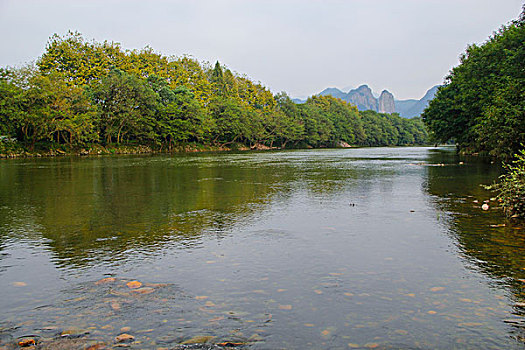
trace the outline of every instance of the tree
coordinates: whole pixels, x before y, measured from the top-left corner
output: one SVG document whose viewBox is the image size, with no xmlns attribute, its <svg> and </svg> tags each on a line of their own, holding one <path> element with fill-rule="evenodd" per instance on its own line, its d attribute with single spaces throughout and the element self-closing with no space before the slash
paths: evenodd
<svg viewBox="0 0 525 350">
<path fill-rule="evenodd" d="M 125 61 L 125 56 L 118 43 L 113 43 L 105 42 L 101 44 L 94 42 L 87 42 L 80 33 L 69 31 L 66 36 L 62 37 L 56 34 L 51 37 L 46 47 L 46 51 L 37 61 L 37 65 L 41 72 L 45 73 L 54 72 L 63 74 L 69 84 L 80 85 L 88 85 L 95 81 L 100 81 L 103 77 L 107 75 L 111 68 L 120 66 Z"/>
<path fill-rule="evenodd" d="M 210 104 L 209 108 L 215 123 L 215 127 L 213 131 L 213 143 L 225 145 L 231 144 L 245 137 L 247 133 L 247 124 L 245 123 L 247 116 L 247 112 L 246 107 L 231 98 L 216 96 Z"/>
<path fill-rule="evenodd" d="M 305 104 L 297 105 L 285 94 L 274 95 L 264 85 L 231 71 L 217 61 L 213 66 L 188 56 L 168 57 L 156 52 L 149 46 L 139 50 L 123 50 L 118 43 L 87 41 L 78 32 L 69 32 L 64 36 L 55 35 L 50 38 L 44 53 L 37 61 L 37 66 L 16 70 L 0 69 L 0 134 L 14 135 L 24 145 L 34 148 L 37 143 L 45 147 L 53 147 L 58 144 L 73 148 L 93 143 L 124 143 L 147 144 L 162 149 L 170 149 L 189 142 L 204 144 L 227 145 L 237 143 L 252 147 L 258 144 L 282 147 L 296 146 L 331 147 L 342 141 L 359 145 L 393 144 L 418 142 L 423 134 L 419 125 L 400 120 L 395 116 L 381 115 L 363 116 L 354 106 L 335 98 L 313 96 Z M 495 122 L 483 126 L 487 128 L 499 127 L 502 111 L 494 108 L 491 113 Z M 512 91 L 501 91 L 501 107 L 510 99 L 516 98 Z M 372 129 L 377 130 L 377 140 L 370 140 L 367 136 Z"/>
<path fill-rule="evenodd" d="M 94 88 L 93 93 L 94 103 L 99 107 L 99 128 L 106 144 L 110 144 L 113 140 L 119 145 L 126 136 L 128 140 L 134 139 L 143 140 L 151 140 L 153 136 L 152 133 L 154 122 L 153 116 L 156 109 L 156 96 L 152 89 L 147 86 L 143 81 L 120 70 L 114 69 Z"/>
<path fill-rule="evenodd" d="M 0 68 L 0 135 L 5 136 L 15 137 L 17 129 L 19 126 L 19 121 L 21 112 L 22 97 L 23 89 L 15 84 L 13 80 L 16 74 L 16 71 L 9 69 Z"/>
<path fill-rule="evenodd" d="M 519 153 L 514 155 L 514 160 L 510 163 L 505 165 L 504 167 L 506 171 L 505 174 L 501 175 L 497 182 L 490 186 L 484 186 L 486 188 L 497 192 L 497 196 L 507 216 L 512 217 L 517 217 L 525 219 L 525 149 L 522 149 Z"/>
<path fill-rule="evenodd" d="M 435 97 L 421 116 L 437 143 L 454 139 L 461 150 L 471 153 L 481 152 L 500 157 L 507 158 L 517 152 L 521 144 L 525 142 L 525 71 L 524 67 L 525 57 L 525 36 L 524 9 L 519 19 L 500 29 L 482 45 L 471 45 L 461 57 L 459 65 L 451 70 L 450 74 L 446 77 L 446 84 L 439 89 Z"/>
<path fill-rule="evenodd" d="M 158 105 L 156 117 L 156 134 L 167 143 L 170 149 L 177 143 L 191 141 L 189 140 L 202 141 L 209 135 L 211 125 L 200 103 L 192 92 L 184 86 L 180 86 L 173 90 L 169 88 L 165 80 L 156 76 L 149 76 L 148 83 L 158 95 Z"/>
</svg>

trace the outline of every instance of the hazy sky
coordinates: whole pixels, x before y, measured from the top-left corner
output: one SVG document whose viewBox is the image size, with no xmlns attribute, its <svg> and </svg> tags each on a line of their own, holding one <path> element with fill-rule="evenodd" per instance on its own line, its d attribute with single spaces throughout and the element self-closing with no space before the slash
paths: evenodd
<svg viewBox="0 0 525 350">
<path fill-rule="evenodd" d="M 153 1 L 139 0 L 0 0 L 0 66 L 19 65 L 35 59 L 42 54 L 48 38 L 54 33 L 65 34 L 68 30 L 79 31 L 88 39 L 107 40 L 121 43 L 124 48 L 141 48 L 148 44 L 161 54 L 178 56 L 189 54 L 200 60 L 224 63 L 231 69 L 261 82 L 275 92 L 284 90 L 294 97 L 311 95 L 329 87 L 354 87 L 367 83 L 376 93 L 388 88 L 398 99 L 420 98 L 428 88 L 441 82 L 451 67 L 458 63 L 458 57 L 469 43 L 482 43 L 496 28 L 519 16 L 523 0 L 253 0 L 159 0 Z"/>
</svg>

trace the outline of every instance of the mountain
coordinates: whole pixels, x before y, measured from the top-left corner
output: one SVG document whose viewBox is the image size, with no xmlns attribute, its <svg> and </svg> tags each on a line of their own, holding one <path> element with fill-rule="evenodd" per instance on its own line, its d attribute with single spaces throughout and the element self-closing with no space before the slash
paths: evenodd
<svg viewBox="0 0 525 350">
<path fill-rule="evenodd" d="M 360 85 L 357 89 L 351 90 L 346 94 L 346 98 L 344 100 L 353 104 L 356 105 L 359 110 L 371 110 L 378 111 L 378 103 L 377 99 L 373 95 L 372 90 L 366 85 Z"/>
<path fill-rule="evenodd" d="M 395 111 L 400 114 L 400 116 L 407 118 L 411 118 L 420 116 L 421 114 L 428 105 L 428 104 L 434 97 L 440 85 L 436 85 L 427 91 L 425 95 L 419 100 L 413 100 L 415 99 L 407 100 L 395 100 Z"/>
<path fill-rule="evenodd" d="M 306 102 L 306 100 L 304 99 L 296 98 L 292 98 L 292 101 L 297 104 L 302 104 Z"/>
<path fill-rule="evenodd" d="M 383 113 L 393 113 L 395 110 L 395 103 L 394 96 L 389 92 L 387 90 L 383 90 L 381 94 L 378 99 L 378 112 Z"/>
<path fill-rule="evenodd" d="M 366 85 L 361 85 L 356 89 L 350 90 L 347 94 L 336 88 L 328 88 L 317 94 L 322 96 L 329 95 L 338 98 L 355 105 L 360 110 L 370 110 L 379 111 L 379 99 L 384 102 L 383 103 L 382 107 L 386 108 L 385 113 L 394 113 L 394 106 L 392 102 L 391 104 L 389 98 L 391 95 L 393 103 L 393 95 L 387 91 L 383 91 L 382 95 L 377 99 L 370 88 Z"/>
<path fill-rule="evenodd" d="M 323 96 L 330 95 L 336 98 L 339 98 L 344 100 L 344 98 L 346 95 L 344 92 L 336 88 L 326 88 L 326 89 L 319 93 L 318 95 Z"/>
<path fill-rule="evenodd" d="M 402 116 L 406 116 L 408 111 L 414 107 L 419 101 L 420 100 L 413 99 L 409 99 L 407 100 L 395 100 L 395 111 L 401 115 Z"/>
<path fill-rule="evenodd" d="M 418 117 L 428 105 L 429 101 L 433 99 L 439 86 L 438 84 L 427 91 L 423 98 L 419 100 L 415 99 L 401 100 L 395 100 L 393 94 L 386 90 L 382 91 L 377 99 L 375 93 L 366 85 L 360 85 L 357 89 L 353 89 L 346 93 L 337 88 L 326 88 L 317 95 L 323 96 L 330 95 L 348 102 L 355 105 L 360 110 L 371 110 L 382 113 L 399 113 L 400 117 L 411 118 Z M 297 99 L 297 102 L 304 102 Z"/>
</svg>

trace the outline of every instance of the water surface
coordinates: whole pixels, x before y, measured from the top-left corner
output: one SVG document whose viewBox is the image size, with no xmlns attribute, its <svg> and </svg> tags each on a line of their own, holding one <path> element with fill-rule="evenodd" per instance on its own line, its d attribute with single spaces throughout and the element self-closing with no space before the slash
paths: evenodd
<svg viewBox="0 0 525 350">
<path fill-rule="evenodd" d="M 496 202 L 490 201 L 490 211 L 481 211 L 481 203 L 492 195 L 478 185 L 492 183 L 500 173 L 500 166 L 477 158 L 459 158 L 448 148 L 367 148 L 355 149 L 206 154 L 3 160 L 0 165 L 0 342 L 10 344 L 25 334 L 48 339 L 62 332 L 82 333 L 85 340 L 111 343 L 123 328 L 136 337 L 132 348 L 168 348 L 196 336 L 214 336 L 212 342 L 246 342 L 252 349 L 341 349 L 356 348 L 463 349 L 523 349 L 523 309 L 515 305 L 525 300 L 525 230 L 504 220 Z M 132 293 L 126 282 L 141 281 L 149 294 Z M 116 281 L 95 284 L 104 277 L 114 277 Z"/>
</svg>

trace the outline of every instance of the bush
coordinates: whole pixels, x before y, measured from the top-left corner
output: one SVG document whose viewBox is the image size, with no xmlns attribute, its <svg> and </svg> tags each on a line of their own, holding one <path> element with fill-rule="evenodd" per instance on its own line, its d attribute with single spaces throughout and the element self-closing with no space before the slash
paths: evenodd
<svg viewBox="0 0 525 350">
<path fill-rule="evenodd" d="M 500 200 L 507 216 L 515 218 L 520 218 L 525 219 L 525 148 L 515 155 L 515 160 L 509 164 L 503 165 L 507 172 L 499 177 L 499 181 L 485 188 L 496 191 L 498 199 Z"/>
</svg>

